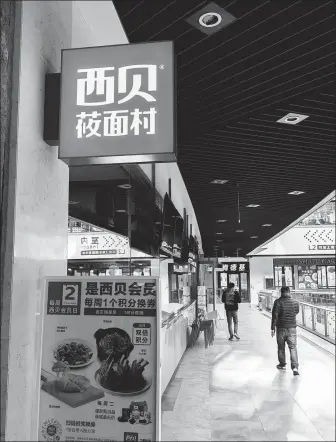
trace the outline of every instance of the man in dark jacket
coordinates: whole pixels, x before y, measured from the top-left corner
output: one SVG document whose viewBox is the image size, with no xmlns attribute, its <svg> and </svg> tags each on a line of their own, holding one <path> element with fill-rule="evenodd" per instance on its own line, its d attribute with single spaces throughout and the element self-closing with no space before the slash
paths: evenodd
<svg viewBox="0 0 336 442">
<path fill-rule="evenodd" d="M 276 327 L 279 365 L 278 363 L 277 368 L 281 370 L 286 368 L 286 356 L 285 347 L 286 341 L 290 351 L 291 367 L 295 376 L 299 375 L 298 368 L 299 364 L 298 362 L 297 343 L 296 316 L 299 312 L 299 303 L 290 296 L 290 287 L 281 287 L 281 297 L 276 300 L 273 305 L 272 314 L 271 335 L 274 336 Z"/>
<path fill-rule="evenodd" d="M 229 332 L 230 336 L 229 340 L 232 341 L 234 337 L 238 340 L 240 339 L 238 335 L 238 305 L 241 301 L 240 293 L 234 289 L 235 287 L 234 283 L 228 283 L 228 290 L 224 290 L 222 297 L 222 301 L 225 305 L 226 314 L 227 318 Z M 232 320 L 234 324 L 234 329 L 233 331 L 232 324 Z"/>
</svg>

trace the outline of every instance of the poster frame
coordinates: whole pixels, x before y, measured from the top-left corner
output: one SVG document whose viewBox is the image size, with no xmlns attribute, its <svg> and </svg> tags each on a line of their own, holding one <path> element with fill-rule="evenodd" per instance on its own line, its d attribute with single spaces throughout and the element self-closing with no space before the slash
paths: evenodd
<svg viewBox="0 0 336 442">
<path fill-rule="evenodd" d="M 100 277 L 92 276 L 83 277 L 73 276 L 58 276 L 56 277 L 47 277 L 43 278 L 41 294 L 41 298 L 37 310 L 35 314 L 37 318 L 36 323 L 36 361 L 34 381 L 35 391 L 34 390 L 31 431 L 31 440 L 38 441 L 39 429 L 40 385 L 40 381 L 42 362 L 43 333 L 45 308 L 48 297 L 48 286 L 49 282 L 83 282 L 87 280 L 94 282 L 110 282 L 118 280 L 134 280 L 134 279 L 146 281 L 147 280 L 155 280 L 157 289 L 156 316 L 156 330 L 157 334 L 156 345 L 156 403 L 155 410 L 156 412 L 155 441 L 161 442 L 161 307 L 160 284 L 160 278 L 157 276 L 104 276 Z"/>
</svg>

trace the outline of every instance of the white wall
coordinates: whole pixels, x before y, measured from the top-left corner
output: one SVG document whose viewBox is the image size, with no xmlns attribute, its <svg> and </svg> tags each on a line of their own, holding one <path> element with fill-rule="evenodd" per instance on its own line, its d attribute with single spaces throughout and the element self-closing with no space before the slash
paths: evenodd
<svg viewBox="0 0 336 442">
<path fill-rule="evenodd" d="M 306 255 L 310 256 L 323 255 L 335 255 L 335 225 L 309 225 L 307 226 L 300 226 L 292 228 L 267 244 L 264 249 L 258 253 L 258 256 L 269 255 L 275 256 L 286 255 Z M 324 249 L 324 247 L 328 247 L 328 249 Z"/>
<path fill-rule="evenodd" d="M 112 1 L 106 1 L 94 0 L 86 1 L 72 1 L 73 8 L 72 9 L 73 24 L 72 33 L 72 47 L 85 47 L 110 45 L 127 44 L 128 40 L 120 21 Z"/>
<path fill-rule="evenodd" d="M 13 137 L 13 152 L 10 173 L 15 187 L 9 195 L 9 206 L 14 208 L 12 231 L 7 233 L 15 238 L 11 274 L 6 276 L 12 282 L 11 305 L 6 313 L 10 324 L 8 391 L 6 426 L 6 441 L 24 441 L 31 440 L 31 430 L 36 424 L 34 396 L 35 392 L 37 316 L 43 290 L 42 281 L 45 276 L 66 276 L 68 207 L 68 167 L 58 159 L 57 148 L 50 147 L 43 141 L 44 91 L 46 73 L 60 72 L 61 64 L 61 49 L 71 47 L 73 43 L 76 47 L 123 43 L 128 42 L 116 15 L 112 2 L 96 1 L 71 2 L 67 1 L 26 1 L 18 3 L 21 14 L 20 32 L 22 41 L 17 42 L 21 49 L 20 64 L 17 68 L 20 73 L 17 130 Z"/>
<path fill-rule="evenodd" d="M 258 292 L 266 287 L 264 285 L 265 277 L 273 277 L 273 257 L 254 257 L 249 259 L 250 267 L 250 287 L 251 301 L 251 305 L 258 305 Z"/>
</svg>

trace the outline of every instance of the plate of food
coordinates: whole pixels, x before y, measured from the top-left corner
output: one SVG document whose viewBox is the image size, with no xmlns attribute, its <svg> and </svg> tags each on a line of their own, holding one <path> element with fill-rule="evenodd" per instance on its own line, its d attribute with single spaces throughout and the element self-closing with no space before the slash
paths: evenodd
<svg viewBox="0 0 336 442">
<path fill-rule="evenodd" d="M 62 362 L 66 364 L 71 368 L 81 368 L 87 366 L 92 363 L 95 359 L 95 354 L 93 350 L 93 346 L 86 341 L 78 338 L 68 339 L 64 340 L 58 344 L 54 351 L 53 355 L 56 362 Z"/>
<path fill-rule="evenodd" d="M 95 374 L 95 380 L 106 392 L 120 396 L 129 396 L 141 394 L 150 388 L 152 381 L 144 375 L 145 367 L 150 363 L 144 359 L 134 360 L 130 363 L 127 357 L 123 356 L 119 359 L 116 360 L 112 352 L 107 359 L 102 364 Z"/>
<path fill-rule="evenodd" d="M 112 352 L 116 361 L 124 355 L 127 359 L 133 350 L 134 346 L 128 333 L 123 330 L 119 328 L 111 327 L 113 328 L 100 329 L 95 332 L 94 337 L 96 340 L 96 344 L 98 359 L 102 362 L 106 360 Z"/>
</svg>

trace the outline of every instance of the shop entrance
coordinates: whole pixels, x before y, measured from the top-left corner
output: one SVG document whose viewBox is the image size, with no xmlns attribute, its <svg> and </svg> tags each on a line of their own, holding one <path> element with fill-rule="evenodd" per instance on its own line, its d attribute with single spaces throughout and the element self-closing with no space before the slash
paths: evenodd
<svg viewBox="0 0 336 442">
<path fill-rule="evenodd" d="M 249 302 L 250 300 L 249 288 L 248 279 L 248 273 L 243 272 L 241 273 L 232 273 L 220 272 L 220 288 L 224 290 L 228 288 L 228 283 L 234 283 L 236 288 L 241 295 L 242 302 Z"/>
</svg>

